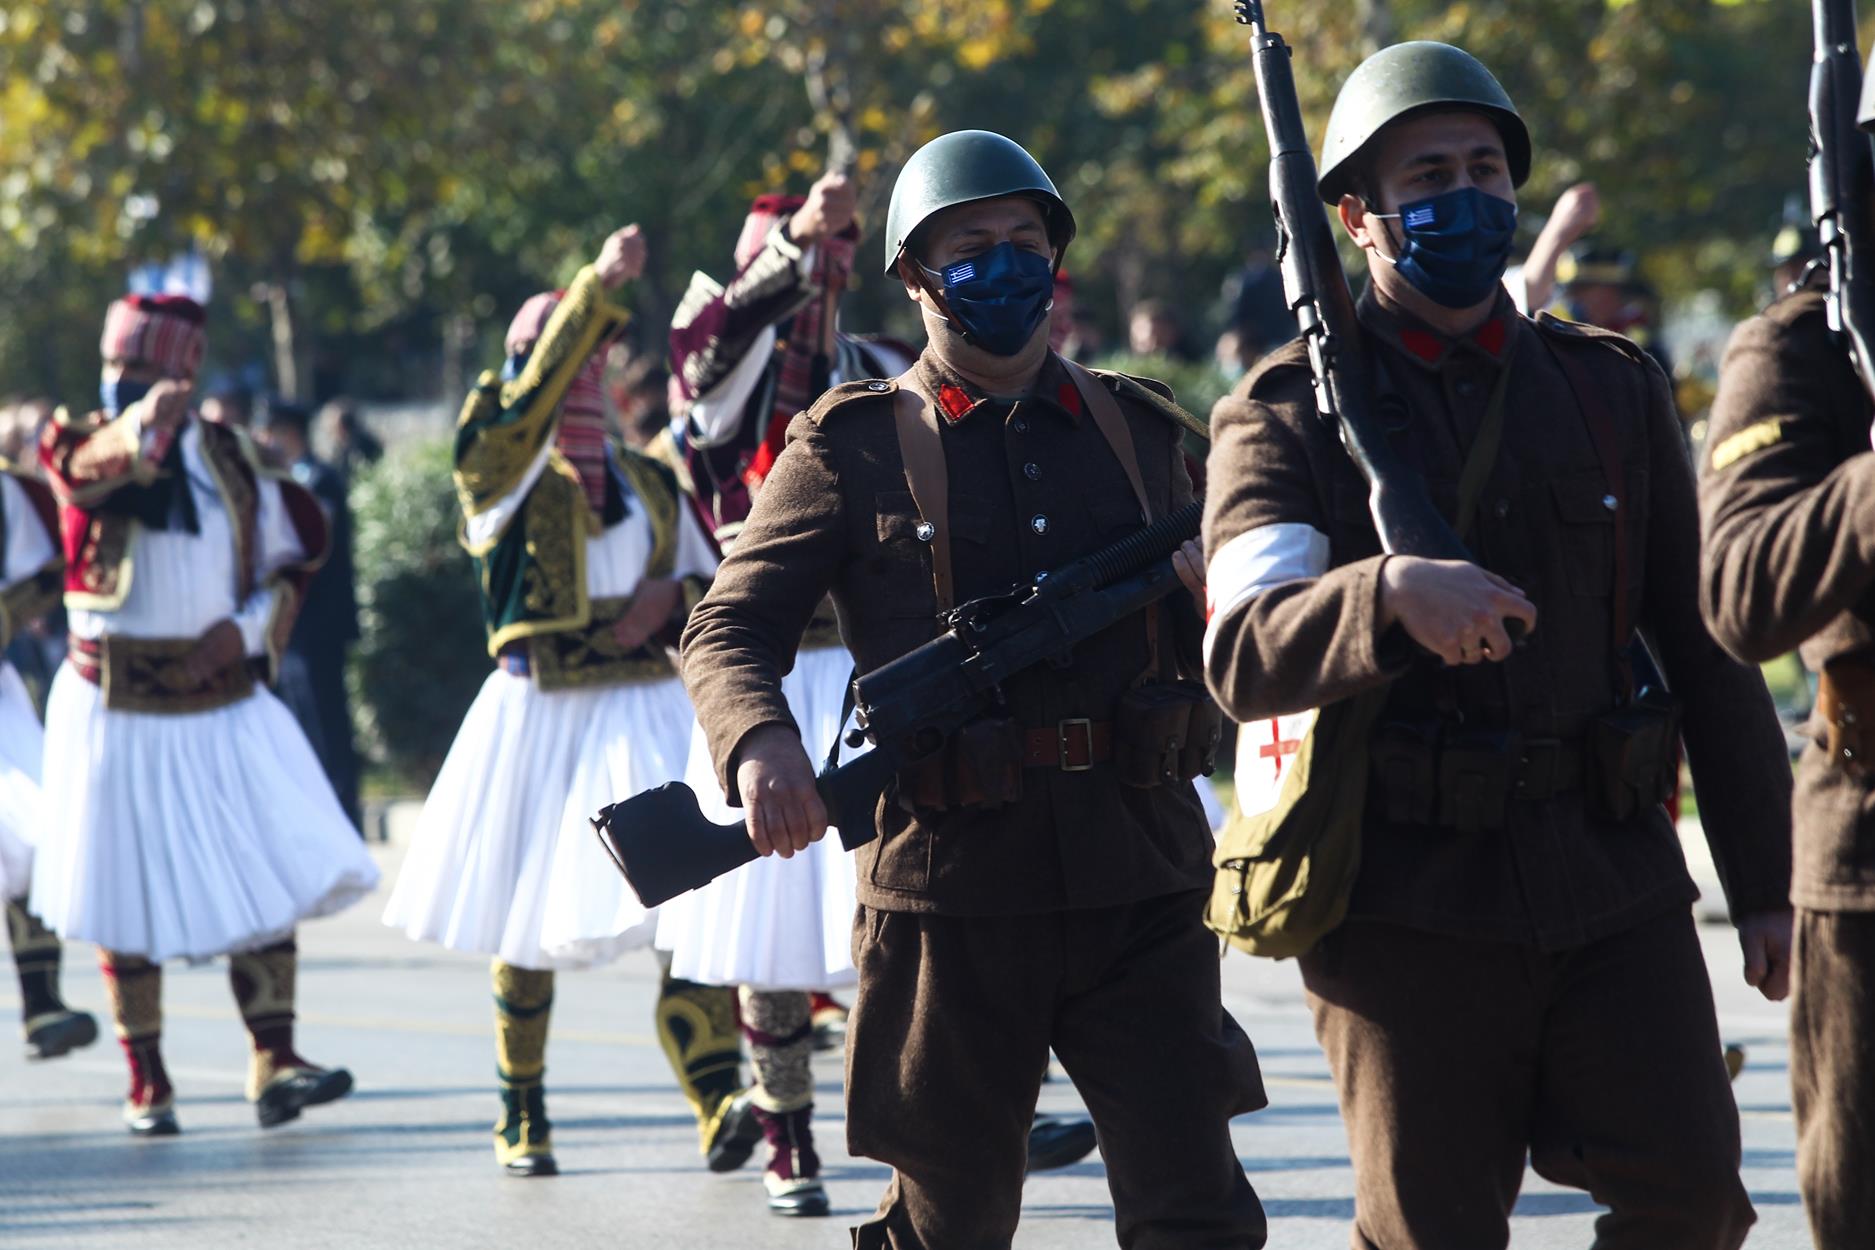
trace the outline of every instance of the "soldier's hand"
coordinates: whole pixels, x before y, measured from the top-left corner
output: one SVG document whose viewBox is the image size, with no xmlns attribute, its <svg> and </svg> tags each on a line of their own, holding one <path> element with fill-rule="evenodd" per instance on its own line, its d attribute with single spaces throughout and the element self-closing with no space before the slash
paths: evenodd
<svg viewBox="0 0 1875 1250">
<path fill-rule="evenodd" d="M 746 825 L 753 846 L 759 855 L 777 854 L 786 859 L 826 835 L 828 815 L 815 786 L 815 773 L 796 731 L 781 725 L 765 725 L 750 732 L 739 747 L 735 781 L 746 812 Z"/>
<path fill-rule="evenodd" d="M 198 686 L 206 684 L 214 675 L 241 659 L 245 650 L 244 640 L 239 629 L 232 620 L 224 618 L 208 629 L 200 638 L 182 662 L 184 671 L 191 682 Z"/>
<path fill-rule="evenodd" d="M 1513 645 L 1504 623 L 1509 619 L 1521 622 L 1526 633 L 1535 628 L 1537 612 L 1533 603 L 1513 584 L 1471 562 L 1396 555 L 1383 565 L 1380 605 L 1382 629 L 1399 624 L 1413 640 L 1451 666 L 1508 659 Z"/>
<path fill-rule="evenodd" d="M 608 289 L 615 289 L 628 281 L 635 280 L 642 274 L 648 255 L 647 243 L 639 226 L 632 224 L 614 232 L 607 238 L 595 263 L 595 268 L 602 284 Z"/>
<path fill-rule="evenodd" d="M 680 599 L 681 585 L 676 579 L 660 578 L 641 582 L 625 612 L 613 628 L 613 637 L 625 651 L 637 650 L 670 621 Z"/>
<path fill-rule="evenodd" d="M 792 217 L 789 224 L 789 235 L 798 244 L 805 246 L 822 239 L 836 236 L 853 222 L 857 207 L 857 192 L 853 182 L 840 172 L 834 171 L 823 175 L 810 190 L 805 203 Z"/>
<path fill-rule="evenodd" d="M 1172 555 L 1172 564 L 1180 580 L 1197 602 L 1201 615 L 1206 608 L 1205 567 L 1201 543 L 1195 540 L 1188 540 Z"/>
<path fill-rule="evenodd" d="M 1743 977 L 1747 984 L 1757 988 L 1766 999 L 1773 1002 L 1783 1001 L 1789 993 L 1791 966 L 1793 912 L 1789 909 L 1754 913 L 1744 917 L 1737 926 L 1744 960 Z"/>
<path fill-rule="evenodd" d="M 176 430 L 187 416 L 193 395 L 193 381 L 179 379 L 163 379 L 154 383 L 141 401 L 141 421 L 145 429 Z"/>
</svg>

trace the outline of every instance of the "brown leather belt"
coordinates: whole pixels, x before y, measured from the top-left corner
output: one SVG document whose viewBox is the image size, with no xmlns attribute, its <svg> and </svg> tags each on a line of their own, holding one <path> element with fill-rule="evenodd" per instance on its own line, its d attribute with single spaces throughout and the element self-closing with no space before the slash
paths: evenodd
<svg viewBox="0 0 1875 1250">
<path fill-rule="evenodd" d="M 1085 771 L 1112 759 L 1112 727 L 1110 722 L 1077 718 L 1060 721 L 1052 727 L 1025 730 L 1024 768 L 1057 768 L 1066 772 Z"/>
</svg>

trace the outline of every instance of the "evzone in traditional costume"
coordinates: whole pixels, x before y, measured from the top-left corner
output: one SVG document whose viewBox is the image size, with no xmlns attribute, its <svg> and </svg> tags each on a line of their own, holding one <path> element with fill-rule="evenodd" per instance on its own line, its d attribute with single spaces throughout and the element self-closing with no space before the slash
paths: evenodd
<svg viewBox="0 0 1875 1250">
<path fill-rule="evenodd" d="M 0 900 L 4 900 L 8 933 L 21 991 L 24 1036 L 29 1057 L 46 1060 L 93 1043 L 99 1034 L 94 1016 L 67 1008 L 60 993 L 62 940 L 27 907 L 34 848 L 42 815 L 40 782 L 44 735 L 34 704 L 21 677 L 11 664 L 0 660 Z M 57 503 L 43 483 L 0 461 L 0 652 L 18 631 L 55 606 L 61 593 L 63 562 L 57 551 Z"/>
<path fill-rule="evenodd" d="M 49 693 L 43 775 L 45 817 L 33 875 L 31 908 L 58 932 L 97 943 L 114 1021 L 131 1068 L 126 1123 L 139 1136 L 179 1131 L 161 1048 L 160 967 L 168 960 L 230 955 L 230 983 L 252 1041 L 247 1093 L 264 1128 L 350 1091 L 350 1072 L 311 1065 L 294 1049 L 296 925 L 338 911 L 375 888 L 378 875 L 290 713 L 267 689 L 308 581 L 322 560 L 328 535 L 318 503 L 302 489 L 263 468 L 242 431 L 200 418 L 188 400 L 204 346 L 204 309 L 188 298 L 131 296 L 111 305 L 103 333 L 102 409 L 79 419 L 63 412 L 43 434 L 39 456 L 58 502 L 71 647 Z"/>
<path fill-rule="evenodd" d="M 678 441 L 699 509 L 720 544 L 728 547 L 783 444 L 788 422 L 830 386 L 846 380 L 895 374 L 910 360 L 909 354 L 839 332 L 834 321 L 857 241 L 851 184 L 832 174 L 817 184 L 811 197 L 768 195 L 754 201 L 735 248 L 736 275 L 725 286 L 697 272 L 678 308 L 671 334 L 672 379 L 680 395 Z M 771 1151 L 764 1177 L 771 1209 L 785 1215 L 825 1215 L 829 1208 L 811 1133 L 815 996 L 855 982 L 849 944 L 856 902 L 853 869 L 836 840 L 828 839 L 790 860 L 763 858 L 661 908 L 657 945 L 671 953 L 671 975 L 683 982 L 738 987 L 742 1025 L 755 1068 L 754 1111 Z M 810 750 L 825 755 L 839 735 L 851 665 L 829 605 L 809 630 L 783 688 Z M 699 730 L 685 776 L 712 820 L 732 823 L 741 817 L 724 801 Z M 835 1013 L 822 999 L 823 1030 Z"/>
<path fill-rule="evenodd" d="M 426 802 L 384 919 L 411 937 L 493 957 L 500 1109 L 494 1142 L 498 1163 L 512 1176 L 556 1173 L 544 1096 L 545 1053 L 556 970 L 592 966 L 650 942 L 655 923 L 608 861 L 588 822 L 606 803 L 682 776 L 694 717 L 666 650 L 718 564 L 715 550 L 667 467 L 607 441 L 601 384 L 606 346 L 628 318 L 609 293 L 642 270 L 645 244 L 635 227 L 617 232 L 566 290 L 528 299 L 509 327 L 503 373 L 485 372 L 463 408 L 456 432 L 455 481 L 464 518 L 461 536 L 478 574 L 493 670 L 469 710 Z M 696 1110 L 712 1166 L 740 1166 L 759 1140 L 741 1093 L 733 995 L 709 991 L 665 996 L 659 1011 L 680 1021 L 666 1036 L 680 1083 Z"/>
</svg>

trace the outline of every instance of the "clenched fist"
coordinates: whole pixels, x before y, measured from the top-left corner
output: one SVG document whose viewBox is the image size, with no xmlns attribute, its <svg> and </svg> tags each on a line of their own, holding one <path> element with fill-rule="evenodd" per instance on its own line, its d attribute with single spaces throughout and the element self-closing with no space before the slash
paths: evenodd
<svg viewBox="0 0 1875 1250">
<path fill-rule="evenodd" d="M 798 244 L 807 246 L 821 239 L 834 237 L 846 229 L 854 220 L 857 207 L 857 193 L 854 184 L 842 173 L 835 171 L 823 175 L 810 190 L 806 202 L 791 218 L 788 229 L 789 236 Z"/>
<path fill-rule="evenodd" d="M 649 251 L 640 226 L 632 224 L 614 232 L 607 238 L 595 263 L 595 268 L 602 283 L 607 289 L 615 289 L 624 283 L 638 278 L 643 273 Z"/>
</svg>

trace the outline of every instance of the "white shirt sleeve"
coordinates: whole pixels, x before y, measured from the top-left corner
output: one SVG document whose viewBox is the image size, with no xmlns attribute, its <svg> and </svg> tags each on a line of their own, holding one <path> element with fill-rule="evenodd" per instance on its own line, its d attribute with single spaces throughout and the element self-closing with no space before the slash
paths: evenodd
<svg viewBox="0 0 1875 1250">
<path fill-rule="evenodd" d="M 695 399 L 689 407 L 686 440 L 693 446 L 704 449 L 721 446 L 735 437 L 743 419 L 748 400 L 759 384 L 773 356 L 778 335 L 773 325 L 760 331 L 750 349 L 718 385 Z"/>
<path fill-rule="evenodd" d="M 483 511 L 467 518 L 464 525 L 465 536 L 471 546 L 481 548 L 491 544 L 502 534 L 525 503 L 529 494 L 545 469 L 555 444 L 550 438 L 543 445 L 515 488 Z"/>
<path fill-rule="evenodd" d="M 678 502 L 678 517 L 672 577 L 713 576 L 720 562 L 702 528 L 698 517 L 689 500 L 680 495 Z"/>
<path fill-rule="evenodd" d="M 9 475 L 0 475 L 0 501 L 4 507 L 4 520 L 6 531 L 5 562 L 5 586 L 10 587 L 32 576 L 55 558 L 57 553 L 51 536 L 47 531 L 37 510 L 32 504 L 23 487 Z"/>
<path fill-rule="evenodd" d="M 263 476 L 259 478 L 256 532 L 258 547 L 256 566 L 258 587 L 237 609 L 233 618 L 242 634 L 248 655 L 265 655 L 268 622 L 274 606 L 275 591 L 268 583 L 284 566 L 305 560 L 306 552 L 286 510 L 280 482 Z"/>
</svg>

